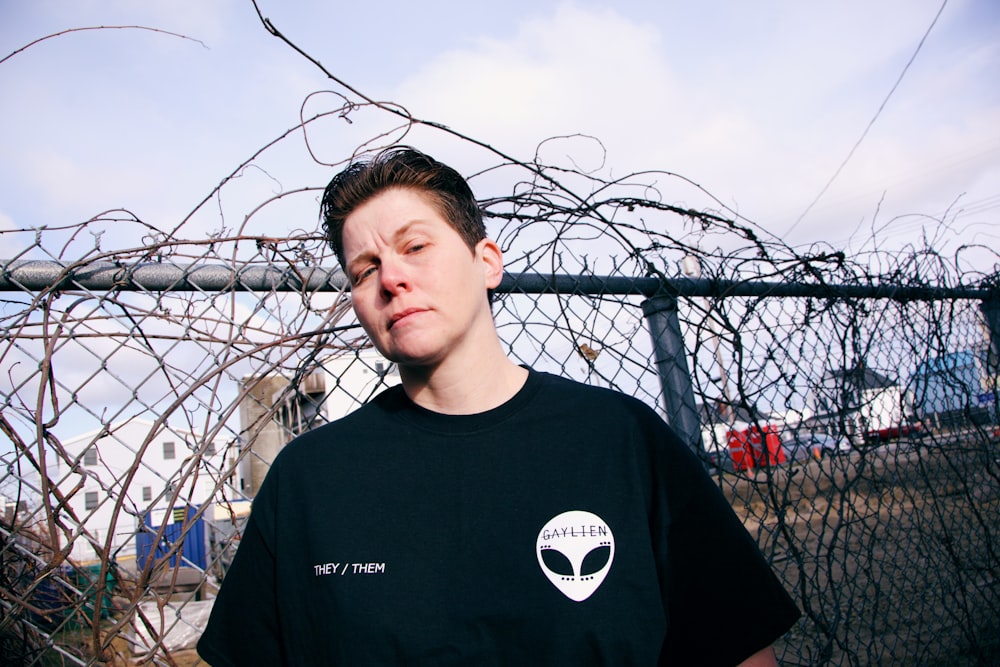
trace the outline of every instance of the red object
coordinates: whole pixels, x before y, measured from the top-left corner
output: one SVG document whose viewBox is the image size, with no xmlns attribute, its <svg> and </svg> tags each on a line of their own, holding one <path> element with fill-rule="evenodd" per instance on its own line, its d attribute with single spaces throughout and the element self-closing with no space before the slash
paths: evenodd
<svg viewBox="0 0 1000 667">
<path fill-rule="evenodd" d="M 898 438 L 920 433 L 923 429 L 922 424 L 917 423 L 913 424 L 905 424 L 869 431 L 865 435 L 866 440 L 875 441 L 886 442 L 892 439 Z"/>
<path fill-rule="evenodd" d="M 731 430 L 727 432 L 728 443 L 735 470 L 749 470 L 756 467 L 777 465 L 786 461 L 786 456 L 784 450 L 781 446 L 777 428 L 771 425 L 766 425 L 763 429 L 763 433 L 757 426 L 753 425 L 740 431 Z"/>
</svg>

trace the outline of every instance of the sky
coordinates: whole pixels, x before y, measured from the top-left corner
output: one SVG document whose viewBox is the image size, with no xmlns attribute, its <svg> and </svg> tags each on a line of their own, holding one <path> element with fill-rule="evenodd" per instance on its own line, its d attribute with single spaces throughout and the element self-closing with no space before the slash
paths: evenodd
<svg viewBox="0 0 1000 667">
<path fill-rule="evenodd" d="M 835 3 L 639 0 L 554 2 L 313 2 L 260 0 L 260 10 L 277 29 L 337 77 L 372 99 L 395 102 L 414 113 L 526 160 L 547 137 L 584 134 L 601 140 L 605 155 L 583 140 L 569 148 L 578 164 L 594 163 L 608 175 L 661 169 L 682 175 L 767 232 L 796 247 L 822 242 L 852 251 L 901 248 L 925 236 L 943 253 L 971 244 L 1000 247 L 1000 6 L 992 0 L 850 0 Z M 249 0 L 0 0 L 0 133 L 0 230 L 78 223 L 109 209 L 125 208 L 156 227 L 173 230 L 242 161 L 310 114 L 336 105 L 335 87 L 320 70 L 264 28 Z M 352 124 L 327 118 L 310 132 L 308 148 L 300 135 L 284 142 L 211 207 L 216 218 L 235 226 L 251 202 L 271 193 L 325 185 L 335 164 L 388 121 L 358 115 Z M 480 166 L 477 157 L 439 133 L 414 133 L 405 139 L 467 173 Z M 314 196 L 274 217 L 260 218 L 261 230 L 276 236 L 316 228 Z M 965 268 L 992 273 L 994 253 L 965 253 Z M 16 51 L 32 41 L 73 27 L 143 26 L 139 28 L 76 31 Z M 687 192 L 666 192 L 671 203 L 700 206 Z M 11 236 L 0 244 L 0 255 L 18 254 Z"/>
</svg>

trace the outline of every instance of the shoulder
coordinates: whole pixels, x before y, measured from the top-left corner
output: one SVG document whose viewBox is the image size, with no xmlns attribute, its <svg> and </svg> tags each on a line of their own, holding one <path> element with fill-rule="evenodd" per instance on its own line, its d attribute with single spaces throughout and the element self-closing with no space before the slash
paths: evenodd
<svg viewBox="0 0 1000 667">
<path fill-rule="evenodd" d="M 595 419 L 629 419 L 658 428 L 668 428 L 664 420 L 653 408 L 637 398 L 609 388 L 587 384 L 560 376 L 542 372 L 538 372 L 540 387 L 540 396 L 546 404 L 564 405 L 572 408 L 575 413 L 589 416 Z"/>
<path fill-rule="evenodd" d="M 634 397 L 613 389 L 585 384 L 577 381 L 546 373 L 539 373 L 539 388 L 533 405 L 537 415 L 559 431 L 561 437 L 579 442 L 628 443 L 649 457 L 648 465 L 660 466 L 660 461 L 687 457 L 689 452 L 674 431 L 654 408 Z"/>
</svg>

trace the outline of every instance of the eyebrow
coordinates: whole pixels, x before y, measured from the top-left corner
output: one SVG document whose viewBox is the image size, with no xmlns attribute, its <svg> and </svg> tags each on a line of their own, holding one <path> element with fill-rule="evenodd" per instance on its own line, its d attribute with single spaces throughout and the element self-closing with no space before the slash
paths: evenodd
<svg viewBox="0 0 1000 667">
<path fill-rule="evenodd" d="M 422 219 L 414 219 L 404 224 L 395 231 L 391 240 L 393 244 L 397 243 L 400 239 L 410 233 L 413 228 L 425 226 L 427 223 Z M 353 266 L 359 262 L 366 261 L 372 258 L 376 254 L 370 251 L 364 251 L 353 257 L 347 258 L 347 268 L 349 273 L 353 273 Z"/>
</svg>

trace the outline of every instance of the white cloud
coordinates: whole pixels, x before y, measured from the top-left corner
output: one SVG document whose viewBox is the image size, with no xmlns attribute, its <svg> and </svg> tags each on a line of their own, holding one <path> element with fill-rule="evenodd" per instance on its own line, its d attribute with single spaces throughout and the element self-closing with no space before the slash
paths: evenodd
<svg viewBox="0 0 1000 667">
<path fill-rule="evenodd" d="M 419 117 L 437 120 L 461 132 L 484 138 L 496 145 L 528 155 L 538 142 L 555 134 L 584 133 L 601 136 L 635 115 L 648 122 L 669 94 L 669 75 L 659 64 L 656 31 L 625 20 L 610 9 L 592 13 L 565 4 L 552 16 L 524 21 L 517 34 L 507 40 L 492 38 L 479 40 L 473 48 L 444 53 L 404 82 L 395 96 Z"/>
<path fill-rule="evenodd" d="M 777 7 L 739 6 L 685 12 L 674 8 L 643 19 L 629 8 L 590 10 L 569 4 L 524 20 L 514 35 L 479 39 L 469 47 L 444 53 L 418 70 L 399 89 L 395 97 L 416 113 L 525 157 L 543 137 L 580 132 L 598 136 L 609 150 L 609 165 L 618 173 L 648 168 L 664 169 L 692 178 L 727 203 L 779 235 L 788 230 L 835 173 L 898 78 L 940 5 L 931 1 L 819 6 L 784 3 Z M 996 132 L 999 105 L 994 94 L 980 95 L 985 75 L 997 69 L 996 47 L 962 43 L 961 34 L 951 34 L 963 3 L 944 14 L 897 91 L 853 157 L 789 241 L 842 238 L 845 229 L 874 216 L 881 202 L 883 215 L 940 210 L 958 196 L 984 164 L 997 164 L 995 151 L 965 163 L 962 158 Z M 946 169 L 944 165 L 956 159 L 962 164 Z"/>
</svg>

